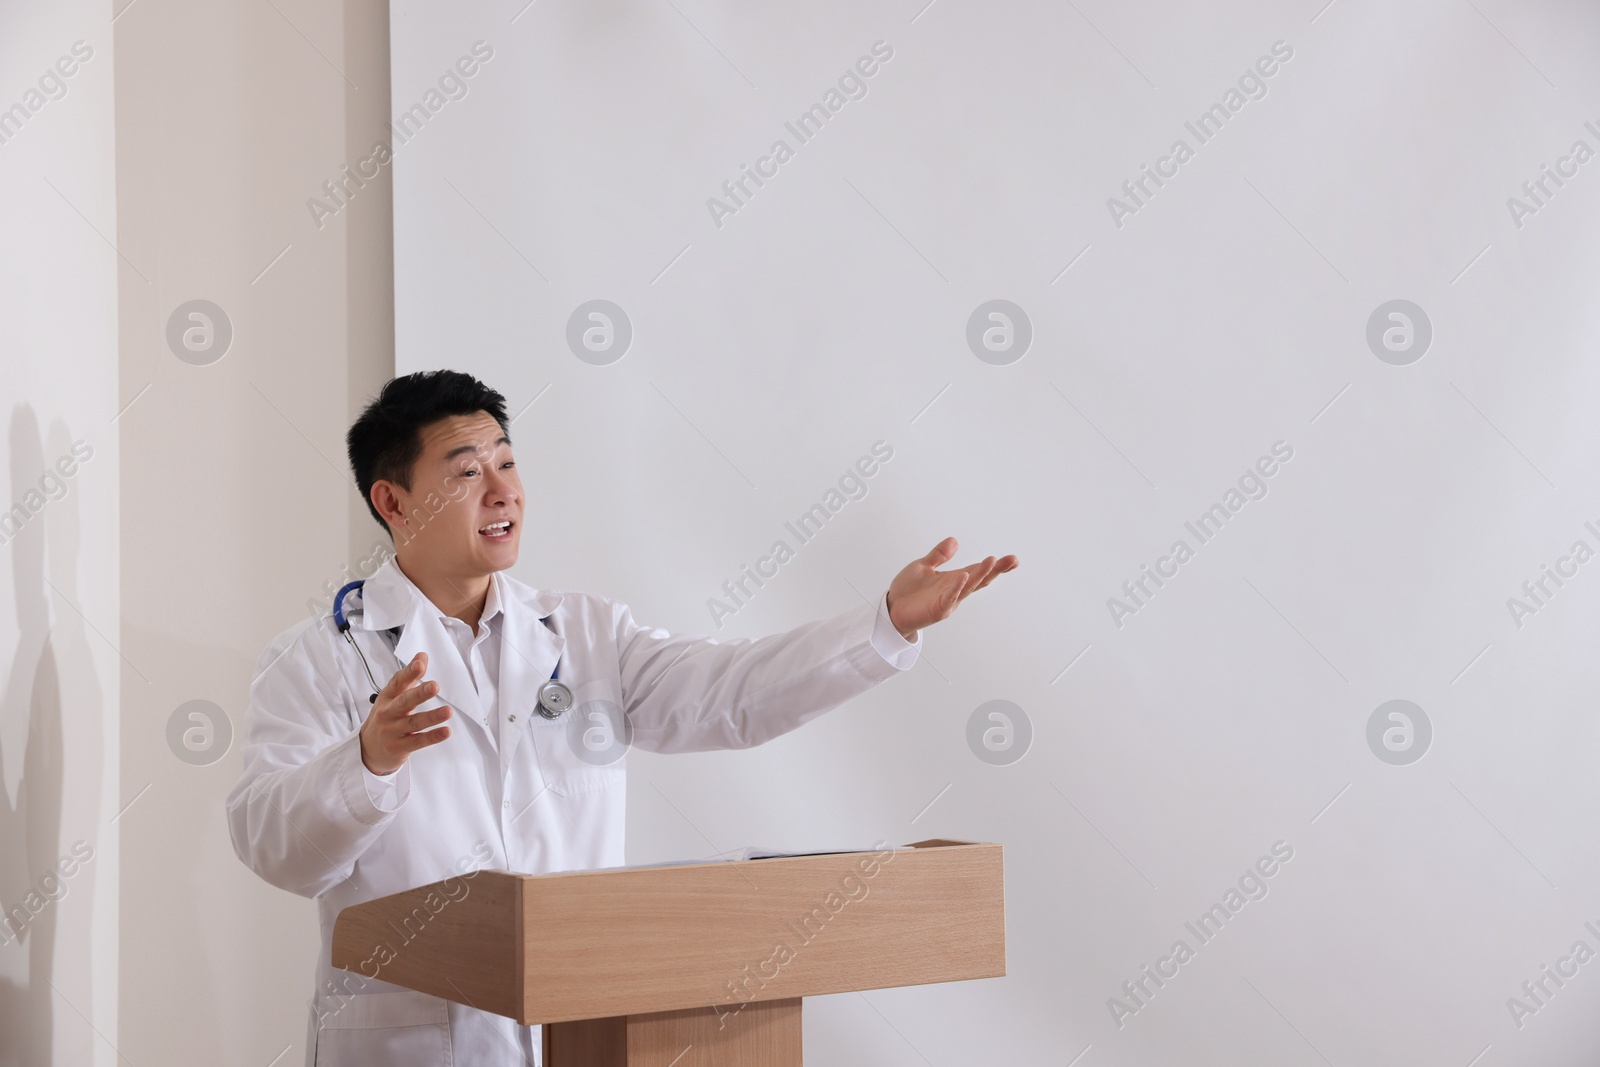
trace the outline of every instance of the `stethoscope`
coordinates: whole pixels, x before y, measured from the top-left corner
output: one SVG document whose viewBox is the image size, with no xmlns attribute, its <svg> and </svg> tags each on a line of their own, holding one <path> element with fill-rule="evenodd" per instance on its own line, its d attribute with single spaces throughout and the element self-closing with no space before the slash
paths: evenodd
<svg viewBox="0 0 1600 1067">
<path fill-rule="evenodd" d="M 570 708 L 574 701 L 572 689 L 559 680 L 559 658 L 550 680 L 539 686 L 535 711 L 545 719 L 556 719 Z M 354 639 L 349 622 L 344 611 L 344 600 L 347 595 L 362 588 L 365 581 L 357 580 L 343 586 L 336 594 L 333 605 L 333 616 L 337 629 L 359 656 L 373 690 L 368 703 L 375 703 L 380 688 L 365 656 Z M 389 631 L 398 635 L 398 627 Z"/>
</svg>

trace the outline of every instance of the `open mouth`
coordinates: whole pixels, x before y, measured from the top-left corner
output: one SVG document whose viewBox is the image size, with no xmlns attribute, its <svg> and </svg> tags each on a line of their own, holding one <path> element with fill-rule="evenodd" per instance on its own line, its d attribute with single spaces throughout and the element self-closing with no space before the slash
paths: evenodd
<svg viewBox="0 0 1600 1067">
<path fill-rule="evenodd" d="M 493 542 L 505 542 L 511 539 L 513 524 L 510 520 L 503 520 L 478 529 L 478 535 Z"/>
</svg>

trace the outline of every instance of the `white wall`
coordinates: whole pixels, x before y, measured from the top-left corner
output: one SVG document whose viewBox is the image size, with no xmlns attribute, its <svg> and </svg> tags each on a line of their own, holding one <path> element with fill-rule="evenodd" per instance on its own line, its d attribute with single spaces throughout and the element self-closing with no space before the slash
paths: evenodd
<svg viewBox="0 0 1600 1067">
<path fill-rule="evenodd" d="M 1074 1063 L 1578 1063 L 1596 1047 L 1600 981 L 1591 965 L 1518 1020 L 1507 1001 L 1600 925 L 1591 639 L 1600 616 L 1599 565 L 1584 566 L 1534 614 L 1515 621 L 1506 601 L 1580 539 L 1600 550 L 1595 408 L 1597 162 L 1586 165 L 1520 226 L 1506 202 L 1580 140 L 1600 151 L 1593 7 L 1569 3 L 1005 4 L 426 3 L 397 0 L 392 9 L 394 111 L 405 112 L 481 39 L 494 53 L 395 155 L 397 370 L 453 365 L 482 375 L 511 398 L 523 466 L 532 505 L 519 576 L 536 585 L 604 591 L 671 630 L 712 630 L 708 602 L 880 438 L 895 458 L 718 633 L 754 636 L 849 607 L 947 533 L 963 539 L 962 561 L 1015 550 L 1024 564 L 928 635 L 925 663 L 845 710 L 757 752 L 632 760 L 629 858 L 640 862 L 741 845 L 955 836 L 1007 844 L 1010 975 L 1002 981 L 821 999 L 807 1006 L 808 1055 L 835 1064 Z M 620 362 L 595 367 L 567 349 L 568 316 L 597 297 L 625 308 L 635 336 Z M 1023 307 L 1035 337 L 1021 361 L 991 366 L 967 347 L 968 316 L 995 297 Z M 968 749 L 968 719 L 992 698 L 1018 703 L 1035 734 L 1025 760 L 994 767 Z M 1407 366 L 1381 361 L 1366 339 L 1368 318 L 1391 299 L 1415 301 L 1432 321 L 1432 346 Z M 1368 719 L 1391 698 L 1416 702 L 1433 726 L 1424 758 L 1394 766 L 1368 746 Z M 1294 853 L 1208 945 L 1185 929 L 1279 841 Z M 880 40 L 894 54 L 808 144 L 785 129 Z M 1184 529 L 1280 440 L 1294 453 L 1206 545 Z M 1289 56 L 1207 144 L 1185 129 L 1277 43 Z M 1115 621 L 1107 602 L 1181 538 L 1196 552 L 1134 615 Z M 781 137 L 795 154 L 720 225 L 706 202 Z M 1107 202 L 1182 137 L 1195 154 L 1120 221 Z M 1121 990 L 1181 938 L 1196 954 L 1145 1002 Z"/>
<path fill-rule="evenodd" d="M 0 1064 L 115 1063 L 115 1053 L 94 1031 L 116 1034 L 118 838 L 119 657 L 116 648 L 119 606 L 116 330 L 117 255 L 104 238 L 116 234 L 110 14 L 105 4 L 69 2 L 0 8 L 0 324 L 0 417 L 4 418 L 5 479 L 0 494 L 0 556 L 0 784 L 0 1036 Z"/>
</svg>

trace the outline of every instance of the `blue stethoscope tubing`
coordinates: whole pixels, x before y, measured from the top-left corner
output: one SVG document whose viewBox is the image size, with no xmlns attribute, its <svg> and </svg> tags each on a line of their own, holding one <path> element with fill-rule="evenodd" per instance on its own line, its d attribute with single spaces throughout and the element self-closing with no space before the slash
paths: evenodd
<svg viewBox="0 0 1600 1067">
<path fill-rule="evenodd" d="M 364 580 L 355 580 L 341 587 L 334 598 L 332 615 L 337 629 L 356 652 L 374 691 L 369 697 L 369 704 L 375 703 L 380 688 L 364 654 L 354 639 L 349 622 L 344 610 L 344 600 L 350 593 L 360 591 L 364 585 Z M 571 707 L 574 699 L 570 687 L 559 680 L 559 657 L 550 680 L 540 686 L 535 710 L 544 718 L 555 719 Z"/>
</svg>

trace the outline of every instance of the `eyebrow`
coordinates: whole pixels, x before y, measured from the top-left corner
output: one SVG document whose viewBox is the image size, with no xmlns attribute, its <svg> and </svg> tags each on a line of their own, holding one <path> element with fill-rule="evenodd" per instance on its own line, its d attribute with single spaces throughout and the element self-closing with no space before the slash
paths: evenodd
<svg viewBox="0 0 1600 1067">
<path fill-rule="evenodd" d="M 476 453 L 478 445 L 470 444 L 464 444 L 447 452 L 443 458 L 448 461 L 460 455 L 468 453 Z M 505 435 L 501 435 L 494 443 L 495 446 L 511 444 L 509 437 Z"/>
</svg>

